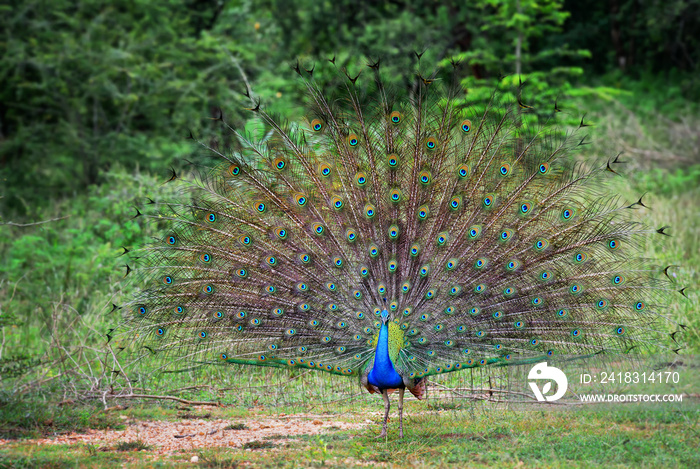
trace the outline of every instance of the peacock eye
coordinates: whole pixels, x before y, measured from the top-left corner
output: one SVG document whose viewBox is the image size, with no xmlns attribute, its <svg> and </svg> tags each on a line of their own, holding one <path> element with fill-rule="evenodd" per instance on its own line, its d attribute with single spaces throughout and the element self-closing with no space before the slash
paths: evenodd
<svg viewBox="0 0 700 469">
<path fill-rule="evenodd" d="M 287 164 L 287 163 L 283 158 L 279 157 L 278 157 L 273 160 L 273 165 L 276 169 L 281 170 L 285 169 Z"/>
<path fill-rule="evenodd" d="M 428 185 L 431 181 L 431 173 L 428 171 L 421 171 L 419 174 L 419 178 L 420 182 L 424 185 Z"/>
<path fill-rule="evenodd" d="M 427 205 L 425 205 L 418 208 L 418 213 L 417 213 L 420 220 L 426 220 L 429 214 L 429 209 Z"/>
<path fill-rule="evenodd" d="M 322 176 L 326 177 L 330 175 L 331 173 L 331 168 L 329 164 L 324 162 L 319 165 L 319 171 Z"/>
<path fill-rule="evenodd" d="M 530 213 L 532 208 L 532 203 L 530 202 L 524 202 L 520 204 L 519 211 L 521 215 L 526 215 Z"/>
<path fill-rule="evenodd" d="M 458 166 L 457 170 L 457 174 L 460 179 L 463 179 L 467 177 L 469 173 L 469 168 L 466 164 L 462 164 Z"/>
</svg>

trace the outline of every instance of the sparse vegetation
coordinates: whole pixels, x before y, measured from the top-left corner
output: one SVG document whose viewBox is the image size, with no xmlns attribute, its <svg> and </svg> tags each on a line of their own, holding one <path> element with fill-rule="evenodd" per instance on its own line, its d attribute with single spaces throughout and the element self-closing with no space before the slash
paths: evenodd
<svg viewBox="0 0 700 469">
<path fill-rule="evenodd" d="M 268 441 L 250 441 L 252 442 L 248 442 L 243 445 L 243 449 L 250 449 L 254 450 L 259 449 L 263 449 L 275 447 L 274 443 L 272 443 Z"/>
<path fill-rule="evenodd" d="M 224 430 L 244 430 L 248 429 L 248 426 L 243 423 L 238 423 L 234 424 L 231 424 L 224 428 Z"/>
<path fill-rule="evenodd" d="M 115 450 L 124 452 L 127 451 L 137 451 L 148 450 L 151 448 L 141 440 L 134 440 L 136 441 L 118 442 L 114 447 Z"/>
</svg>

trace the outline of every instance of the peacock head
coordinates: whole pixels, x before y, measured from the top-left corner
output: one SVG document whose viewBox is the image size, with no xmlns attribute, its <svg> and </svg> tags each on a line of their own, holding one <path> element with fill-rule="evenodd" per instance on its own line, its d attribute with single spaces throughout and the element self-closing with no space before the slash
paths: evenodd
<svg viewBox="0 0 700 469">
<path fill-rule="evenodd" d="M 389 314 L 387 309 L 383 309 L 381 313 L 381 315 L 382 323 L 384 324 L 388 323 L 389 319 Z"/>
</svg>

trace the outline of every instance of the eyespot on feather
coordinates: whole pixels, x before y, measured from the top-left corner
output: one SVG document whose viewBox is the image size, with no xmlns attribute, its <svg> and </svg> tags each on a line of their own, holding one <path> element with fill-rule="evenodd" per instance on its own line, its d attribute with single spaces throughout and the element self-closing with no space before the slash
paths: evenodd
<svg viewBox="0 0 700 469">
<path fill-rule="evenodd" d="M 504 163 L 500 166 L 499 170 L 499 174 L 502 176 L 507 176 L 509 175 L 511 171 L 511 167 L 510 164 L 506 163 Z"/>
<path fill-rule="evenodd" d="M 344 206 L 344 201 L 338 196 L 335 196 L 331 197 L 331 206 L 336 210 L 341 210 Z"/>
<path fill-rule="evenodd" d="M 308 202 L 308 198 L 302 193 L 295 193 L 293 197 L 294 202 L 298 207 L 302 207 L 306 206 Z"/>
<path fill-rule="evenodd" d="M 470 169 L 468 165 L 463 163 L 464 164 L 460 164 L 457 168 L 457 176 L 461 179 L 467 178 L 470 172 Z"/>
<path fill-rule="evenodd" d="M 419 180 L 421 184 L 425 186 L 430 184 L 432 176 L 431 175 L 430 171 L 424 170 L 419 173 Z"/>
<path fill-rule="evenodd" d="M 281 157 L 277 157 L 273 159 L 273 168 L 280 171 L 285 169 L 287 165 L 287 161 L 283 158 Z"/>
<path fill-rule="evenodd" d="M 391 154 L 387 156 L 387 162 L 388 166 L 392 169 L 395 169 L 399 164 L 399 157 L 395 154 Z"/>
<path fill-rule="evenodd" d="M 326 162 L 322 162 L 321 164 L 320 162 L 318 169 L 320 174 L 325 177 L 330 176 L 332 170 L 330 165 Z"/>
<path fill-rule="evenodd" d="M 418 207 L 417 215 L 419 219 L 419 220 L 423 220 L 427 219 L 430 213 L 430 212 L 429 208 L 427 204 L 425 204 Z"/>
</svg>

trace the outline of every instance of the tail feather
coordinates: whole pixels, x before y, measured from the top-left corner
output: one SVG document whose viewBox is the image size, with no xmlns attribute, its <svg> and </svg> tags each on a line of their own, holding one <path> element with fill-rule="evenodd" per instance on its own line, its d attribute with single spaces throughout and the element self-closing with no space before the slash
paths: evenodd
<svg viewBox="0 0 700 469">
<path fill-rule="evenodd" d="M 581 145 L 582 127 L 562 134 L 553 116 L 540 125 L 529 125 L 523 117 L 533 110 L 494 94 L 481 113 L 463 106 L 453 88 L 445 91 L 437 79 L 419 79 L 410 98 L 399 99 L 387 90 L 376 67 L 371 81 L 347 79 L 331 99 L 311 77 L 301 79 L 311 102 L 308 120 L 297 125 L 280 122 L 257 105 L 253 111 L 267 131 L 250 136 L 220 118 L 230 149 L 197 142 L 221 161 L 211 168 L 195 168 L 193 177 L 172 179 L 183 187 L 182 199 L 175 203 L 153 202 L 144 217 L 166 226 L 162 238 L 138 253 L 140 278 L 146 286 L 126 308 L 123 336 L 164 356 L 168 364 L 198 361 L 312 368 L 345 375 L 361 375 L 372 361 L 380 311 L 386 307 L 403 334 L 397 367 L 403 377 L 416 380 L 412 393 L 423 396 L 426 376 L 471 367 L 519 363 L 558 355 L 566 358 L 667 346 L 671 322 L 665 312 L 672 283 L 640 255 L 642 241 L 656 232 L 633 219 L 634 210 L 606 191 L 609 164 L 591 168 L 572 163 L 572 155 Z"/>
</svg>

